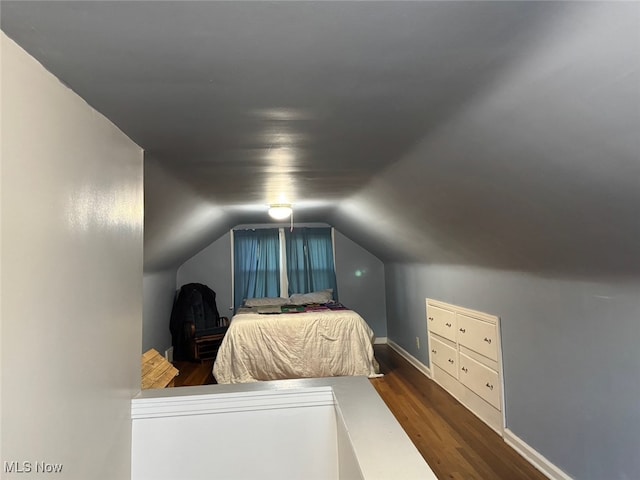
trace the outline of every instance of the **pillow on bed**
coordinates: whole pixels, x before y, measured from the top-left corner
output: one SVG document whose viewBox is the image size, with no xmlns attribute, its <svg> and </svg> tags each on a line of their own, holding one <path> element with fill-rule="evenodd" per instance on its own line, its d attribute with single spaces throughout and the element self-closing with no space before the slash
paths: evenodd
<svg viewBox="0 0 640 480">
<path fill-rule="evenodd" d="M 289 299 L 280 297 L 264 297 L 260 298 L 251 298 L 245 300 L 245 306 L 248 307 L 279 306 L 285 305 L 289 303 Z"/>
<path fill-rule="evenodd" d="M 295 305 L 300 305 L 317 303 L 322 304 L 330 302 L 333 300 L 333 289 L 328 289 L 326 290 L 313 292 L 302 294 L 294 294 L 289 297 L 289 303 Z"/>
</svg>

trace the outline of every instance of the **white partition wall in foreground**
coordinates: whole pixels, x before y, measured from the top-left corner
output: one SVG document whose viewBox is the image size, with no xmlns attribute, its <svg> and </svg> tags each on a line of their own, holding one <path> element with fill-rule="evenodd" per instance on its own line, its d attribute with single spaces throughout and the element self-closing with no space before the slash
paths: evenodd
<svg viewBox="0 0 640 480">
<path fill-rule="evenodd" d="M 288 380 L 239 385 L 220 385 L 144 391 L 132 401 L 133 436 L 132 453 L 132 480 L 188 478 L 192 479 L 221 478 L 237 480 L 255 478 L 280 480 L 293 479 L 385 480 L 390 478 L 415 479 L 436 479 L 434 474 L 369 382 L 366 377 L 335 377 L 337 378 Z"/>
</svg>

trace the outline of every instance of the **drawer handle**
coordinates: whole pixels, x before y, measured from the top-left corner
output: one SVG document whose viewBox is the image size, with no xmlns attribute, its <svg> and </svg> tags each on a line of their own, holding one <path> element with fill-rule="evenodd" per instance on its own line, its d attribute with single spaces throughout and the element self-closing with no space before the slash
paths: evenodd
<svg viewBox="0 0 640 480">
<path fill-rule="evenodd" d="M 437 352 L 435 349 L 433 349 L 430 351 L 434 354 L 438 353 Z"/>
<path fill-rule="evenodd" d="M 466 331 L 466 329 L 462 328 L 460 328 L 459 331 L 463 333 L 467 332 Z"/>
<path fill-rule="evenodd" d="M 486 385 L 490 390 L 493 390 L 494 386 L 493 388 L 493 385 L 487 382 Z"/>
<path fill-rule="evenodd" d="M 467 368 L 463 366 L 461 369 L 463 372 L 468 373 L 468 369 Z"/>
<path fill-rule="evenodd" d="M 448 362 L 452 364 L 454 363 L 454 360 L 450 359 L 448 359 Z"/>
<path fill-rule="evenodd" d="M 491 344 L 491 339 L 486 337 L 485 336 L 484 341 L 487 342 L 489 344 Z"/>
<path fill-rule="evenodd" d="M 451 327 L 453 325 L 451 323 L 447 323 L 445 324 L 447 327 Z"/>
</svg>

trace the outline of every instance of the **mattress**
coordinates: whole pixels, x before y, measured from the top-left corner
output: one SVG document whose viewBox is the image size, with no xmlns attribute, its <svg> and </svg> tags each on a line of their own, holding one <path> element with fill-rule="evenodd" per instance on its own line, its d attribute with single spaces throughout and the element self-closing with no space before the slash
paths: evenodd
<svg viewBox="0 0 640 480">
<path fill-rule="evenodd" d="M 272 313 L 240 313 L 234 316 L 218 352 L 212 373 L 218 383 L 246 383 L 264 380 L 342 376 L 378 376 L 379 367 L 374 357 L 373 348 L 374 333 L 361 316 L 351 309 L 324 309 L 278 313 L 274 308 Z"/>
</svg>

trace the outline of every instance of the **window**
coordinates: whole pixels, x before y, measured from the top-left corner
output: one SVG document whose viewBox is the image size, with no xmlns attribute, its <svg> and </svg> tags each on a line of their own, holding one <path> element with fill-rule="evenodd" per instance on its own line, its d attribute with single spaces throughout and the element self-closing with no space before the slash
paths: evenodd
<svg viewBox="0 0 640 480">
<path fill-rule="evenodd" d="M 278 229 L 235 230 L 233 234 L 234 278 L 234 306 L 236 310 L 246 298 L 289 296 L 295 293 L 306 293 L 333 288 L 333 298 L 337 300 L 337 286 L 334 261 L 332 229 L 328 227 L 319 228 L 301 227 L 292 232 Z"/>
<path fill-rule="evenodd" d="M 290 295 L 294 293 L 305 293 L 323 290 L 330 288 L 334 290 L 334 299 L 337 299 L 337 288 L 334 261 L 332 235 L 331 228 L 301 228 L 293 231 L 285 231 L 287 275 Z"/>
<path fill-rule="evenodd" d="M 235 311 L 240 306 L 245 298 L 274 297 L 280 296 L 280 271 L 279 252 L 280 248 L 279 233 L 277 229 L 262 229 L 258 230 L 236 230 L 233 235 L 234 243 L 234 305 Z"/>
</svg>

